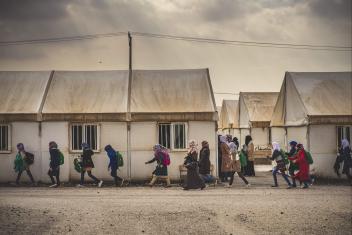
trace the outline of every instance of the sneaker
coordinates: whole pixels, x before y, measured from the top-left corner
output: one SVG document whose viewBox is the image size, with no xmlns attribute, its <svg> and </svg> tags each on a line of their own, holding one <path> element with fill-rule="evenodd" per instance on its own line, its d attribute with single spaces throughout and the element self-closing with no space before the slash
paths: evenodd
<svg viewBox="0 0 352 235">
<path fill-rule="evenodd" d="M 288 185 L 287 189 L 292 189 L 292 186 L 290 185 Z"/>
<path fill-rule="evenodd" d="M 98 182 L 98 187 L 101 188 L 103 183 L 103 181 L 101 179 L 99 183 Z"/>
<path fill-rule="evenodd" d="M 120 185 L 120 187 L 122 187 L 125 180 L 123 179 L 122 178 Z"/>
<path fill-rule="evenodd" d="M 250 184 L 246 184 L 246 186 L 248 189 L 251 185 Z"/>
<path fill-rule="evenodd" d="M 277 185 L 271 185 L 271 187 L 275 188 L 279 186 Z"/>
<path fill-rule="evenodd" d="M 52 184 L 54 185 L 50 185 L 49 188 L 54 188 L 58 186 L 57 184 Z"/>
<path fill-rule="evenodd" d="M 80 188 L 85 187 L 85 186 L 81 184 L 77 184 L 79 185 L 76 185 L 76 187 Z"/>
<path fill-rule="evenodd" d="M 233 186 L 231 185 L 225 185 L 224 188 L 231 188 Z"/>
</svg>

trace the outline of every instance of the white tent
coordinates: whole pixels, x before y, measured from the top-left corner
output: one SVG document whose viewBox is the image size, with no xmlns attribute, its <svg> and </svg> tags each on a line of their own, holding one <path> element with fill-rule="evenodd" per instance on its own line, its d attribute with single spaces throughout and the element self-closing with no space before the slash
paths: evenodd
<svg viewBox="0 0 352 235">
<path fill-rule="evenodd" d="M 352 122 L 352 72 L 287 72 L 285 76 L 278 100 L 272 118 L 271 124 L 273 132 L 273 138 L 278 139 L 285 143 L 291 140 L 295 140 L 302 143 L 313 155 L 315 161 L 314 166 L 319 174 L 325 176 L 333 176 L 332 167 L 336 157 L 337 146 L 343 136 L 350 139 L 350 133 Z"/>
<path fill-rule="evenodd" d="M 222 105 L 220 116 L 220 121 L 221 119 L 223 133 L 232 135 L 233 137 L 235 136 L 239 138 L 240 133 L 239 128 L 239 101 L 237 100 L 223 100 Z"/>
<path fill-rule="evenodd" d="M 270 142 L 270 122 L 277 99 L 279 93 L 275 92 L 241 92 L 239 100 L 240 106 L 240 119 L 241 143 L 244 143 L 245 136 L 250 134 L 252 136 L 256 151 L 258 155 L 264 155 L 268 154 L 259 150 L 268 150 Z"/>
</svg>

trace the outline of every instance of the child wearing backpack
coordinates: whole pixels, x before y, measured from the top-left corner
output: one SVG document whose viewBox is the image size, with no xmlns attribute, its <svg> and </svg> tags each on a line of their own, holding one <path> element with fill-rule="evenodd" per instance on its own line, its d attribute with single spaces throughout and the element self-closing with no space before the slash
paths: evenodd
<svg viewBox="0 0 352 235">
<path fill-rule="evenodd" d="M 123 166 L 123 160 L 121 159 L 122 157 L 119 152 L 115 151 L 110 144 L 104 147 L 106 148 L 104 148 L 107 153 L 107 155 L 109 158 L 108 172 L 110 169 L 111 171 L 111 175 L 114 179 L 115 185 L 118 186 L 122 187 L 124 182 L 124 179 L 118 176 L 117 177 L 117 172 L 118 168 Z M 120 184 L 118 184 L 118 181 L 120 181 Z"/>
<path fill-rule="evenodd" d="M 288 178 L 288 177 L 285 172 L 286 171 L 286 167 L 285 156 L 283 155 L 283 151 L 281 151 L 280 146 L 277 142 L 273 142 L 272 145 L 273 149 L 272 158 L 271 156 L 270 160 L 275 160 L 277 165 L 275 167 L 272 172 L 274 181 L 274 185 L 271 186 L 274 187 L 278 187 L 277 176 L 278 171 L 280 171 L 281 174 L 284 179 L 288 185 L 288 189 L 292 188 L 292 185 Z"/>
<path fill-rule="evenodd" d="M 61 156 L 57 143 L 53 141 L 52 140 L 49 144 L 50 161 L 49 166 L 50 167 L 48 173 L 49 176 L 53 185 L 49 186 L 51 188 L 56 188 L 60 186 L 60 181 L 59 177 L 60 173 L 60 165 L 61 159 L 60 161 Z M 54 177 L 55 175 L 56 181 L 55 183 Z"/>
<path fill-rule="evenodd" d="M 154 153 L 154 157 L 152 160 L 145 162 L 145 164 L 149 164 L 155 162 L 156 160 L 157 164 L 156 168 L 153 172 L 153 177 L 151 181 L 148 185 L 153 186 L 158 179 L 164 179 L 166 182 L 166 187 L 171 187 L 170 178 L 169 180 L 167 167 L 170 163 L 170 159 L 168 154 L 165 148 L 159 144 L 158 144 L 153 147 Z"/>
<path fill-rule="evenodd" d="M 18 173 L 16 180 L 16 185 L 19 185 L 20 178 L 24 170 L 26 171 L 31 181 L 33 186 L 36 185 L 36 184 L 30 170 L 30 165 L 33 164 L 34 160 L 34 155 L 30 153 L 25 151 L 23 143 L 18 143 L 17 146 L 18 153 L 17 154 L 14 162 L 15 168 L 14 166 L 15 172 L 19 172 Z"/>
</svg>

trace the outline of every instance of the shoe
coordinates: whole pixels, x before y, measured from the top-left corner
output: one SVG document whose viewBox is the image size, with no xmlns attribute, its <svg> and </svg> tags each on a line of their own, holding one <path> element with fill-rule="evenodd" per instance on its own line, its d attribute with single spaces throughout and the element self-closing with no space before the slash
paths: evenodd
<svg viewBox="0 0 352 235">
<path fill-rule="evenodd" d="M 122 178 L 120 185 L 120 187 L 122 187 L 125 180 L 123 179 Z"/>
<path fill-rule="evenodd" d="M 98 187 L 101 188 L 103 183 L 103 181 L 101 179 L 99 183 L 98 182 Z"/>
<path fill-rule="evenodd" d="M 310 188 L 306 185 L 300 188 L 304 189 L 306 189 Z"/>
<path fill-rule="evenodd" d="M 279 186 L 277 185 L 271 185 L 271 187 L 273 187 L 274 188 Z"/>
<path fill-rule="evenodd" d="M 54 188 L 58 186 L 57 184 L 52 184 L 54 185 L 50 185 L 49 188 Z"/>
<path fill-rule="evenodd" d="M 165 188 L 169 188 L 173 186 L 170 185 L 165 185 Z"/>
<path fill-rule="evenodd" d="M 287 189 L 292 189 L 292 186 L 290 185 L 288 185 Z"/>
<path fill-rule="evenodd" d="M 81 184 L 77 184 L 79 185 L 76 185 L 76 187 L 81 188 L 85 187 L 85 186 Z"/>
<path fill-rule="evenodd" d="M 251 185 L 250 184 L 246 184 L 246 186 L 248 189 Z"/>
<path fill-rule="evenodd" d="M 231 185 L 225 185 L 224 188 L 231 188 L 233 186 Z"/>
<path fill-rule="evenodd" d="M 291 185 L 292 188 L 297 188 L 297 187 L 296 183 L 295 185 Z"/>
<path fill-rule="evenodd" d="M 190 190 L 187 188 L 183 188 L 183 190 Z"/>
</svg>

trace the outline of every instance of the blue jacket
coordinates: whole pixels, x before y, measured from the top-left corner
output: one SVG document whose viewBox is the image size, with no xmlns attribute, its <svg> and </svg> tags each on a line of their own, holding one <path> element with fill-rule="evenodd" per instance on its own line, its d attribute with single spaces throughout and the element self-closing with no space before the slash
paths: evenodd
<svg viewBox="0 0 352 235">
<path fill-rule="evenodd" d="M 109 165 L 107 166 L 112 168 L 115 167 L 118 169 L 117 158 L 116 152 L 113 149 L 109 149 L 107 152 L 107 154 L 109 158 L 110 162 L 109 160 Z"/>
</svg>

